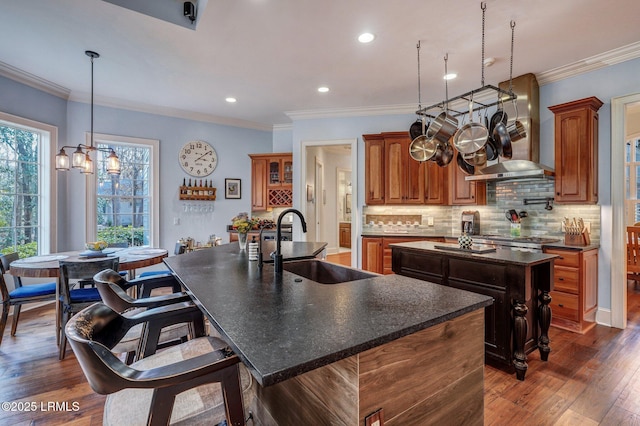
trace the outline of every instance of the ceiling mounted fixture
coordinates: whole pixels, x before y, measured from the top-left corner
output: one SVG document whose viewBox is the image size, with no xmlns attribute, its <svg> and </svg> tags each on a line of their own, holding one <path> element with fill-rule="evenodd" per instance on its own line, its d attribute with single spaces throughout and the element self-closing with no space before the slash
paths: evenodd
<svg viewBox="0 0 640 426">
<path fill-rule="evenodd" d="M 483 62 L 486 67 L 490 67 L 495 63 L 496 59 L 497 58 L 491 57 L 485 58 Z"/>
<path fill-rule="evenodd" d="M 317 89 L 319 93 L 325 93 L 329 92 L 329 88 L 325 86 L 322 86 Z"/>
<path fill-rule="evenodd" d="M 358 40 L 359 42 L 364 44 L 372 42 L 375 38 L 375 35 L 371 33 L 366 32 L 364 33 L 363 33 L 358 36 Z"/>
<path fill-rule="evenodd" d="M 70 167 L 70 162 L 64 148 L 75 149 L 72 155 L 71 167 L 80 169 L 83 174 L 94 174 L 94 166 L 90 154 L 93 151 L 109 153 L 106 159 L 106 172 L 112 175 L 119 175 L 121 170 L 120 165 L 120 161 L 113 148 L 99 148 L 94 146 L 94 80 L 93 63 L 95 58 L 99 58 L 99 54 L 92 51 L 85 51 L 85 54 L 91 58 L 91 118 L 90 145 L 80 144 L 76 147 L 72 146 L 63 146 L 60 151 L 55 157 L 56 170 L 64 171 L 68 171 Z"/>
<path fill-rule="evenodd" d="M 443 76 L 445 77 L 442 77 L 446 80 L 452 80 L 456 78 L 457 78 L 457 73 L 449 73 Z"/>
</svg>

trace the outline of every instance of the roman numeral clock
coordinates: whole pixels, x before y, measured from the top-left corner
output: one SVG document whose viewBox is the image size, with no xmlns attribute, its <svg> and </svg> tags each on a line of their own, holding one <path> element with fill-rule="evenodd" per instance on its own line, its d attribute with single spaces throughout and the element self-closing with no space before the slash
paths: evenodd
<svg viewBox="0 0 640 426">
<path fill-rule="evenodd" d="M 213 147 L 208 143 L 203 141 L 192 141 L 185 144 L 180 151 L 179 157 L 179 161 L 182 168 L 189 175 L 197 177 L 202 177 L 210 175 L 216 168 L 218 161 L 217 154 Z"/>
</svg>

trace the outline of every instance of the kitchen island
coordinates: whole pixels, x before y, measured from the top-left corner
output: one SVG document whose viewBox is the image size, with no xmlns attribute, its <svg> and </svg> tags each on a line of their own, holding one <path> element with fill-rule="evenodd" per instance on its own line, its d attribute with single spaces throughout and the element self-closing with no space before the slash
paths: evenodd
<svg viewBox="0 0 640 426">
<path fill-rule="evenodd" d="M 245 400 L 245 409 L 253 411 L 256 424 L 327 424 L 362 425 L 366 416 L 382 408 L 386 425 L 442 423 L 447 421 L 481 425 L 483 421 L 483 390 L 484 356 L 483 350 L 484 308 L 493 302 L 490 297 L 405 277 L 368 274 L 368 278 L 335 284 L 321 284 L 286 270 L 279 276 L 274 273 L 272 264 L 265 264 L 261 270 L 234 243 L 166 259 L 165 263 L 176 275 L 222 337 L 234 350 L 255 379 Z"/>
<path fill-rule="evenodd" d="M 392 268 L 395 273 L 487 295 L 494 297 L 494 303 L 485 309 L 485 350 L 487 361 L 516 371 L 518 380 L 524 380 L 527 369 L 526 355 L 537 348 L 543 361 L 547 361 L 550 350 L 548 332 L 551 320 L 550 292 L 553 288 L 553 262 L 557 255 L 518 251 L 502 248 L 473 247 L 474 251 L 460 249 L 458 245 L 426 242 L 392 244 Z"/>
</svg>

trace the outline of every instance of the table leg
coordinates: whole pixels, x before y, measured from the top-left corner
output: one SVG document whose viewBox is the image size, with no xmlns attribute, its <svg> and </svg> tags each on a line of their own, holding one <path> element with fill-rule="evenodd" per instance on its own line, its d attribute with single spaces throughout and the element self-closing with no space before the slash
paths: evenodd
<svg viewBox="0 0 640 426">
<path fill-rule="evenodd" d="M 59 347 L 60 344 L 60 335 L 61 331 L 60 316 L 61 311 L 60 300 L 60 280 L 59 276 L 56 280 L 56 289 L 55 304 L 56 326 L 56 342 Z"/>
<path fill-rule="evenodd" d="M 527 358 L 525 351 L 525 343 L 528 327 L 526 316 L 528 310 L 527 306 L 523 303 L 516 301 L 513 308 L 514 310 L 514 358 L 513 362 L 516 370 L 516 375 L 517 379 L 523 381 L 528 367 L 526 362 Z"/>
<path fill-rule="evenodd" d="M 540 305 L 539 308 L 539 322 L 541 333 L 538 342 L 538 346 L 541 358 L 544 361 L 548 361 L 548 357 L 551 350 L 549 343 L 548 331 L 550 326 L 552 313 L 550 307 L 551 297 L 548 291 L 543 291 L 539 296 Z"/>
</svg>

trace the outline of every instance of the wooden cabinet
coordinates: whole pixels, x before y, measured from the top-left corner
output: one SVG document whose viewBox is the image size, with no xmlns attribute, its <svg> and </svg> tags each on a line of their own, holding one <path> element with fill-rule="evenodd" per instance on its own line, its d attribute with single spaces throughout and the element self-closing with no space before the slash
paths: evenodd
<svg viewBox="0 0 640 426">
<path fill-rule="evenodd" d="M 385 132 L 380 134 L 362 135 L 365 142 L 365 204 L 370 205 L 436 204 L 443 205 L 447 203 L 447 190 L 448 186 L 446 168 L 441 168 L 433 162 L 418 162 L 412 159 L 409 154 L 409 148 L 411 141 L 408 132 Z"/>
<path fill-rule="evenodd" d="M 456 163 L 457 152 L 454 148 L 455 153 L 454 158 L 448 167 L 450 187 L 449 192 L 449 205 L 486 205 L 486 182 L 480 181 L 466 181 L 464 177 L 468 176 L 462 172 Z"/>
<path fill-rule="evenodd" d="M 379 237 L 362 237 L 362 268 L 360 269 L 382 274 L 383 269 L 382 258 L 383 260 L 382 242 L 383 238 Z"/>
<path fill-rule="evenodd" d="M 269 209 L 275 207 L 292 207 L 292 202 L 293 166 L 291 153 L 271 153 L 267 154 L 250 154 L 252 161 L 252 184 L 251 188 L 252 202 L 252 210 L 256 211 Z"/>
<path fill-rule="evenodd" d="M 594 249 L 586 251 L 555 248 L 544 248 L 545 253 L 558 255 L 554 263 L 554 287 L 550 294 L 552 299 L 550 304 L 553 313 L 552 324 L 556 327 L 580 333 L 584 333 L 595 326 L 595 318 L 597 307 L 597 276 L 598 250 Z"/>
<path fill-rule="evenodd" d="M 386 275 L 394 273 L 392 269 L 392 252 L 391 245 L 406 242 L 425 241 L 444 242 L 444 238 L 416 237 L 363 237 L 362 242 L 362 269 Z"/>
<path fill-rule="evenodd" d="M 340 222 L 339 225 L 339 247 L 351 248 L 351 223 L 347 222 Z"/>
<path fill-rule="evenodd" d="M 604 103 L 597 98 L 591 97 L 559 105 L 548 107 L 554 113 L 555 137 L 555 203 L 561 203 L 595 204 L 598 200 L 598 110 Z"/>
<path fill-rule="evenodd" d="M 385 176 L 384 172 L 385 164 L 385 149 L 384 138 L 379 134 L 373 135 L 362 135 L 365 142 L 365 204 L 370 205 L 380 205 L 385 203 Z"/>
</svg>

